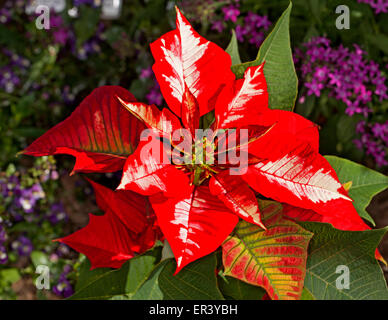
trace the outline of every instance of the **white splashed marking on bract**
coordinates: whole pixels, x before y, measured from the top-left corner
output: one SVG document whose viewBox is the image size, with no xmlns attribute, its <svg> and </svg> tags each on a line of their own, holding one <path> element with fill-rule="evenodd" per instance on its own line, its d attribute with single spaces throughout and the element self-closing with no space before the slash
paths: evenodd
<svg viewBox="0 0 388 320">
<path fill-rule="evenodd" d="M 340 198 L 351 201 L 351 199 L 345 195 L 341 194 L 339 191 L 342 186 L 336 179 L 331 176 L 329 172 L 325 172 L 323 168 L 321 168 L 315 172 L 313 167 L 311 166 L 304 167 L 302 158 L 297 155 L 285 155 L 284 157 L 276 161 L 269 161 L 266 163 L 260 163 L 254 166 L 261 171 L 264 176 L 268 179 L 270 183 L 276 183 L 289 190 L 300 199 L 307 196 L 313 203 L 326 202 Z"/>
<path fill-rule="evenodd" d="M 182 98 L 185 91 L 185 83 L 192 94 L 197 98 L 200 93 L 200 87 L 197 82 L 200 78 L 200 72 L 197 67 L 197 63 L 204 55 L 209 44 L 209 41 L 200 44 L 200 38 L 194 34 L 192 27 L 184 21 L 180 12 L 178 10 L 177 17 L 177 29 L 180 35 L 174 35 L 174 41 L 168 49 L 164 39 L 162 39 L 162 49 L 166 60 L 172 68 L 174 75 L 168 76 L 164 74 L 162 75 L 170 85 L 172 94 L 181 104 Z"/>
<path fill-rule="evenodd" d="M 244 117 L 244 113 L 240 112 L 245 108 L 245 104 L 250 101 L 253 97 L 261 95 L 264 93 L 264 90 L 259 88 L 263 85 L 261 81 L 255 82 L 258 77 L 262 75 L 263 69 L 263 64 L 255 69 L 252 67 L 248 68 L 245 74 L 244 81 L 240 89 L 228 105 L 227 109 L 224 114 L 225 119 L 224 125 Z"/>
</svg>

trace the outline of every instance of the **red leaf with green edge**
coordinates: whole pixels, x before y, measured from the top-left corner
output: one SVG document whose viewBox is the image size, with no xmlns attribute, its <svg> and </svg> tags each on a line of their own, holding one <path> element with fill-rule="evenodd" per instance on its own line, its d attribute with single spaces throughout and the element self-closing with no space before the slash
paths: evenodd
<svg viewBox="0 0 388 320">
<path fill-rule="evenodd" d="M 170 138 L 172 133 L 177 130 L 181 129 L 181 124 L 179 120 L 172 112 L 165 108 L 161 111 L 154 105 L 148 105 L 144 103 L 130 101 L 126 101 L 120 98 L 118 99 L 124 107 L 137 118 L 145 124 L 148 128 L 153 129 L 155 134 L 163 137 Z"/>
<path fill-rule="evenodd" d="M 249 166 L 247 173 L 241 177 L 255 190 L 266 197 L 295 206 L 307 209 L 311 209 L 320 214 L 326 216 L 336 216 L 339 208 L 343 210 L 342 214 L 357 223 L 360 219 L 353 206 L 350 198 L 339 181 L 335 172 L 326 159 L 312 149 L 311 146 L 305 144 L 300 146 L 282 157 L 273 161 L 263 160 L 256 164 Z"/>
<path fill-rule="evenodd" d="M 238 279 L 248 283 L 262 287 L 266 290 L 272 300 L 300 299 L 303 288 L 304 279 L 306 272 L 307 250 L 308 244 L 313 235 L 292 221 L 284 218 L 281 212 L 282 208 L 280 204 L 272 201 L 262 201 L 260 207 L 263 221 L 267 228 L 266 230 L 242 220 L 237 226 L 233 235 L 228 238 L 222 246 L 223 256 L 224 274 Z"/>
<path fill-rule="evenodd" d="M 219 199 L 224 202 L 225 206 L 240 217 L 248 222 L 257 224 L 259 226 L 265 229 L 265 226 L 262 224 L 258 202 L 254 193 L 249 187 L 247 183 L 239 176 L 231 176 L 228 171 L 224 171 L 212 177 L 209 183 L 209 187 L 212 194 L 218 196 Z"/>
<path fill-rule="evenodd" d="M 361 218 L 351 203 L 346 206 L 352 206 L 352 208 L 348 208 L 338 207 L 336 216 L 324 216 L 319 214 L 314 211 L 309 209 L 305 209 L 285 204 L 283 204 L 283 214 L 297 221 L 301 221 L 318 222 L 327 223 L 331 224 L 334 228 L 345 231 L 362 231 L 371 229 Z M 376 249 L 375 255 L 376 259 L 382 262 L 387 265 L 387 263 L 378 250 Z M 349 213 L 353 213 L 351 217 L 348 217 Z"/>
<path fill-rule="evenodd" d="M 147 197 L 142 196 L 130 191 L 114 191 L 88 179 L 94 189 L 98 206 L 106 213 L 101 216 L 96 216 L 89 213 L 89 222 L 87 226 L 70 235 L 57 240 L 66 244 L 73 248 L 73 249 L 86 255 L 91 262 L 91 269 L 102 267 L 120 268 L 123 263 L 137 254 L 141 254 L 152 247 L 157 239 L 162 237 L 159 229 L 156 223 L 156 217 L 154 212 Z"/>
<path fill-rule="evenodd" d="M 133 155 L 129 156 L 125 164 L 121 181 L 118 190 L 130 190 L 148 196 L 162 192 L 167 196 L 177 196 L 188 193 L 189 179 L 184 173 L 171 164 L 170 160 L 165 151 L 163 142 L 159 141 L 156 137 L 151 136 L 151 142 L 142 142 Z"/>
<path fill-rule="evenodd" d="M 231 58 L 226 52 L 215 44 L 202 37 L 195 31 L 181 12 L 177 9 L 176 23 L 177 29 L 169 32 L 151 44 L 151 49 L 155 62 L 153 69 L 163 95 L 169 107 L 178 117 L 182 117 L 184 105 L 182 103 L 186 87 L 194 96 L 198 102 L 200 112 L 200 116 L 210 111 L 214 108 L 213 97 L 218 94 L 222 86 L 229 82 L 234 81 L 235 77 L 231 70 Z"/>
<path fill-rule="evenodd" d="M 125 89 L 118 86 L 104 86 L 96 89 L 87 97 L 83 101 L 69 117 L 51 129 L 35 141 L 21 153 L 34 156 L 43 156 L 57 154 L 68 154 L 76 157 L 76 162 L 72 172 L 114 172 L 122 169 L 126 159 L 136 149 L 141 133 L 146 127 L 122 106 L 117 97 L 130 101 L 135 101 L 133 95 Z"/>
<path fill-rule="evenodd" d="M 192 186 L 190 194 L 184 197 L 174 198 L 167 198 L 159 194 L 149 198 L 157 217 L 159 226 L 169 243 L 174 254 L 177 264 L 176 274 L 189 263 L 209 254 L 216 250 L 233 230 L 238 221 L 238 217 L 226 208 L 222 201 L 211 194 L 207 186 Z"/>
<path fill-rule="evenodd" d="M 216 127 L 224 129 L 238 127 L 256 123 L 259 121 L 260 114 L 268 110 L 268 95 L 266 81 L 263 72 L 264 63 L 258 66 L 247 68 L 244 75 L 244 79 L 237 80 L 224 88 L 219 97 L 216 103 Z"/>
</svg>

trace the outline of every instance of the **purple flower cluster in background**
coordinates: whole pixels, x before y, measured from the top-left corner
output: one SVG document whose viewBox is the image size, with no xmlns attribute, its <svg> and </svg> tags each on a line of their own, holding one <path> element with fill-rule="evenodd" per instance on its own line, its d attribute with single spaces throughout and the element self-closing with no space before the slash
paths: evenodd
<svg viewBox="0 0 388 320">
<path fill-rule="evenodd" d="M 224 30 L 226 26 L 225 22 L 230 21 L 235 24 L 235 28 L 236 34 L 238 41 L 242 42 L 247 41 L 251 44 L 255 45 L 258 47 L 260 46 L 265 38 L 265 31 L 267 31 L 272 24 L 269 20 L 267 16 L 261 16 L 252 12 L 248 12 L 248 14 L 243 18 L 241 23 L 238 22 L 238 18 L 240 15 L 239 5 L 239 1 L 232 1 L 227 5 L 222 8 L 223 19 L 218 19 L 213 20 L 211 29 L 216 31 L 220 33 Z"/>
<path fill-rule="evenodd" d="M 265 38 L 265 34 L 264 31 L 267 31 L 272 24 L 269 20 L 267 16 L 261 16 L 252 12 L 248 12 L 247 16 L 242 20 L 244 21 L 242 25 L 236 25 L 236 34 L 237 38 L 240 42 L 244 42 L 246 40 L 251 44 L 255 45 L 258 47 L 261 45 Z"/>
<path fill-rule="evenodd" d="M 16 221 L 20 221 L 25 219 L 29 220 L 26 214 L 30 214 L 34 212 L 36 206 L 39 200 L 44 199 L 45 195 L 40 183 L 35 183 L 29 187 L 24 187 L 21 183 L 19 177 L 16 175 L 12 175 L 9 177 L 0 177 L 0 193 L 5 201 L 10 203 L 7 208 L 7 210 L 13 217 Z"/>
<path fill-rule="evenodd" d="M 386 83 L 386 77 L 382 74 L 378 64 L 365 58 L 366 54 L 359 46 L 354 45 L 354 50 L 350 50 L 341 45 L 337 48 L 331 47 L 330 40 L 324 37 L 317 37 L 304 44 L 303 49 L 299 48 L 295 49 L 294 59 L 302 82 L 308 95 L 320 96 L 323 90 L 327 90 L 329 96 L 343 102 L 346 106 L 345 113 L 350 116 L 361 114 L 367 118 L 372 114 L 373 110 L 372 106 L 379 103 L 388 98 L 388 89 Z M 384 124 L 362 121 L 357 126 L 357 132 L 361 137 L 354 142 L 358 148 L 365 150 L 366 154 L 371 155 L 379 166 L 388 165 L 386 158 L 388 147 L 388 122 Z M 302 95 L 299 101 L 303 103 L 306 97 Z"/>
<path fill-rule="evenodd" d="M 70 297 L 74 292 L 73 288 L 70 282 L 67 277 L 68 277 L 68 274 L 72 271 L 72 267 L 70 265 L 66 265 L 63 269 L 63 272 L 60 274 L 59 279 L 57 283 L 53 288 L 53 293 L 59 296 L 61 296 L 65 298 Z"/>
<path fill-rule="evenodd" d="M 341 45 L 336 48 L 330 46 L 330 40 L 324 37 L 317 37 L 304 44 L 303 49 L 297 48 L 295 51 L 295 62 L 303 83 L 307 90 L 307 95 L 314 95 L 319 97 L 324 89 L 329 90 L 329 96 L 333 97 L 345 103 L 347 107 L 345 112 L 350 116 L 354 114 L 362 114 L 366 116 L 372 111 L 370 105 L 374 96 L 380 101 L 388 98 L 386 82 L 386 78 L 382 74 L 377 63 L 368 60 L 363 57 L 367 54 L 354 44 L 355 51 L 351 51 Z"/>
<path fill-rule="evenodd" d="M 103 41 L 102 35 L 105 28 L 104 24 L 101 22 L 98 26 L 95 33 L 91 38 L 85 41 L 78 49 L 76 43 L 76 36 L 74 30 L 70 27 L 65 24 L 61 16 L 56 14 L 53 12 L 50 16 L 50 24 L 53 30 L 52 34 L 53 38 L 53 42 L 62 46 L 68 45 L 71 51 L 77 58 L 81 60 L 85 60 L 91 55 L 96 54 L 101 52 L 101 44 Z"/>
<path fill-rule="evenodd" d="M 33 249 L 33 244 L 26 234 L 15 234 L 19 237 L 12 236 L 8 237 L 6 228 L 14 225 L 20 222 L 29 222 L 35 225 L 41 226 L 44 221 L 48 221 L 50 226 L 54 226 L 63 221 L 67 221 L 67 215 L 61 202 L 49 203 L 45 192 L 42 187 L 42 183 L 46 183 L 58 179 L 59 175 L 55 167 L 55 163 L 46 156 L 37 160 L 34 166 L 28 170 L 21 171 L 17 171 L 13 165 L 9 166 L 6 171 L 0 173 L 0 199 L 2 206 L 2 218 L 0 218 L 0 264 L 6 264 L 8 260 L 7 248 L 11 249 L 19 256 L 29 256 Z"/>
<path fill-rule="evenodd" d="M 1 51 L 8 60 L 8 64 L 4 65 L 5 66 L 0 67 L 0 89 L 2 89 L 8 93 L 12 93 L 15 89 L 21 82 L 21 77 L 25 75 L 30 64 L 29 60 L 5 48 Z"/>
<path fill-rule="evenodd" d="M 380 166 L 384 166 L 388 165 L 388 162 L 386 158 L 386 154 L 388 143 L 388 121 L 382 124 L 378 123 L 369 124 L 364 121 L 358 123 L 356 130 L 361 136 L 361 138 L 354 141 L 356 145 L 360 150 L 365 149 L 366 153 L 370 155 L 375 159 L 376 163 Z"/>
<path fill-rule="evenodd" d="M 12 11 L 13 9 L 22 10 L 24 11 L 25 6 L 26 2 L 25 0 L 7 0 L 0 9 L 0 22 L 1 24 L 5 24 L 11 21 L 12 19 Z"/>
<path fill-rule="evenodd" d="M 73 0 L 73 5 L 77 7 L 78 7 L 82 5 L 89 5 L 94 7 L 98 6 L 96 4 L 96 2 L 100 2 L 99 1 L 91 0 Z"/>
<path fill-rule="evenodd" d="M 376 14 L 384 13 L 388 13 L 388 0 L 356 0 L 360 3 L 364 3 L 368 4 L 374 9 Z"/>
<path fill-rule="evenodd" d="M 64 207 L 62 203 L 60 202 L 56 202 L 51 205 L 50 209 L 47 213 L 47 219 L 54 225 L 58 224 L 58 223 L 67 221 L 67 217 L 68 218 Z"/>
<path fill-rule="evenodd" d="M 33 250 L 33 245 L 30 239 L 27 237 L 23 235 L 22 235 L 12 242 L 11 247 L 19 256 L 30 256 L 30 255 Z"/>
<path fill-rule="evenodd" d="M 160 89 L 158 82 L 157 82 L 152 70 L 150 67 L 141 70 L 140 75 L 141 76 L 139 76 L 141 80 L 146 80 L 151 79 L 153 80 L 153 84 L 149 91 L 146 95 L 145 97 L 148 103 L 150 104 L 154 104 L 159 106 L 163 103 L 163 98 L 161 94 Z"/>
<path fill-rule="evenodd" d="M 5 245 L 6 240 L 7 242 L 8 236 L 6 232 L 4 224 L 4 220 L 0 217 L 0 265 L 5 264 L 8 262 L 8 256 L 7 251 Z"/>
</svg>

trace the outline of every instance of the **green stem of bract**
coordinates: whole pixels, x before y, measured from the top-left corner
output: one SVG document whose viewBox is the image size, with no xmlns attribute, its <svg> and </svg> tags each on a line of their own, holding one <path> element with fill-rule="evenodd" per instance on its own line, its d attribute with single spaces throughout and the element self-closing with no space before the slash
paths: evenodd
<svg viewBox="0 0 388 320">
<path fill-rule="evenodd" d="M 194 170 L 195 170 L 194 173 L 193 185 L 198 186 L 200 185 L 200 179 L 202 171 L 202 168 L 200 166 L 196 166 Z"/>
</svg>

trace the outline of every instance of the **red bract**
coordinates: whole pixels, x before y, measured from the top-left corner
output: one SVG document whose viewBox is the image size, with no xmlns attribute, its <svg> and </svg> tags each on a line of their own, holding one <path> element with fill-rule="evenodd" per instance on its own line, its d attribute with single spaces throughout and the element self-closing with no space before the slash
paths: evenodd
<svg viewBox="0 0 388 320">
<path fill-rule="evenodd" d="M 235 227 L 239 218 L 265 229 L 254 190 L 263 196 L 307 210 L 312 210 L 328 220 L 342 219 L 361 229 L 363 224 L 330 164 L 319 153 L 319 136 L 317 126 L 293 112 L 272 110 L 268 106 L 268 95 L 263 64 L 247 68 L 243 79 L 236 80 L 231 70 L 231 58 L 224 50 L 200 36 L 191 26 L 182 14 L 177 10 L 176 28 L 150 45 L 156 63 L 152 66 L 169 109 L 160 110 L 155 106 L 135 101 L 131 94 L 119 87 L 103 87 L 94 91 L 67 120 L 52 129 L 25 150 L 24 154 L 39 155 L 66 153 L 77 156 L 75 170 L 87 172 L 124 169 L 121 182 L 116 193 L 98 193 L 101 209 L 110 202 L 104 217 L 92 217 L 88 227 L 62 240 L 90 257 L 96 266 L 118 267 L 124 260 L 152 245 L 142 236 L 153 223 L 144 220 L 144 216 L 129 205 L 126 209 L 120 206 L 126 202 L 119 192 L 134 192 L 149 197 L 162 232 L 170 244 L 177 263 L 177 272 L 189 263 L 210 253 L 220 246 Z M 197 131 L 204 122 L 200 117 L 211 111 L 214 112 L 215 120 L 205 135 L 201 136 Z M 132 233 L 138 234 L 140 246 L 134 249 Z M 95 239 L 104 229 L 107 236 Z M 140 129 L 148 128 L 140 138 Z M 98 252 L 91 246 L 98 245 Z"/>
<path fill-rule="evenodd" d="M 74 249 L 86 255 L 91 262 L 91 269 L 102 267 L 108 267 L 119 268 L 126 261 L 131 258 L 136 254 L 140 254 L 153 247 L 157 239 L 160 238 L 160 231 L 156 224 L 156 218 L 148 199 L 145 197 L 130 191 L 113 191 L 101 185 L 89 180 L 94 189 L 98 206 L 106 213 L 102 216 L 96 216 L 89 213 L 89 224 L 82 229 L 66 237 L 57 240 L 70 246 Z"/>
<path fill-rule="evenodd" d="M 21 153 L 28 155 L 41 156 L 56 154 L 67 154 L 77 157 L 73 172 L 114 172 L 122 169 L 126 159 L 135 149 L 139 141 L 140 134 L 144 128 L 143 124 L 123 109 L 116 97 L 117 95 L 134 102 L 134 96 L 126 90 L 117 86 L 103 86 L 93 91 L 67 119 L 54 127 L 34 142 Z"/>
</svg>

